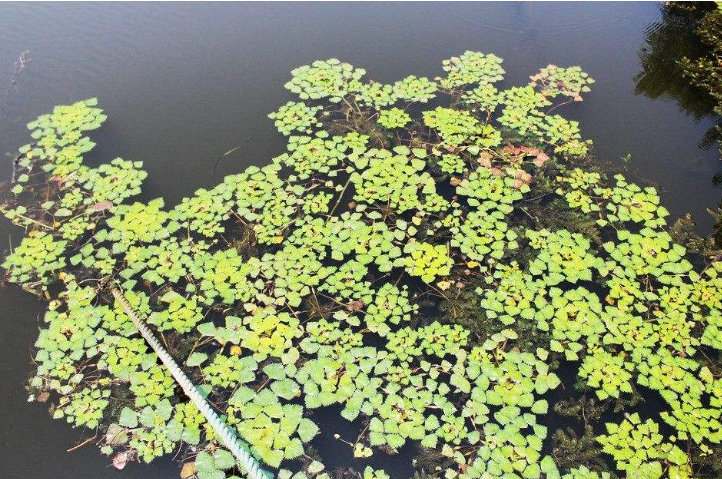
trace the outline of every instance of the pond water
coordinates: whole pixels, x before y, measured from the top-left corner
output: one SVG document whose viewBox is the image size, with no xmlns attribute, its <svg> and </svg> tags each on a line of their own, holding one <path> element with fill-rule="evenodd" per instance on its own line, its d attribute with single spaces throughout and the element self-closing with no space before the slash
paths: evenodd
<svg viewBox="0 0 722 479">
<path fill-rule="evenodd" d="M 0 10 L 0 150 L 11 155 L 27 140 L 26 123 L 54 106 L 96 96 L 111 119 L 93 138 L 99 143 L 90 160 L 96 164 L 117 157 L 144 161 L 149 177 L 144 186 L 144 199 L 162 196 L 170 206 L 200 187 L 215 185 L 224 175 L 239 172 L 251 164 L 262 165 L 285 149 L 285 142 L 265 115 L 293 97 L 283 86 L 293 68 L 320 58 L 337 57 L 368 70 L 371 78 L 390 82 L 410 74 L 432 77 L 440 73 L 440 60 L 470 50 L 492 52 L 504 58 L 508 84 L 524 84 L 528 74 L 549 63 L 579 65 L 598 81 L 582 106 L 567 110 L 567 115 L 581 122 L 583 137 L 593 139 L 597 157 L 657 184 L 673 218 L 689 211 L 698 219 L 700 233 L 711 233 L 712 223 L 704 211 L 718 203 L 720 196 L 711 179 L 722 170 L 715 150 L 698 146 L 714 120 L 704 115 L 704 109 L 685 108 L 664 93 L 671 86 L 663 70 L 651 70 L 643 86 L 636 85 L 646 34 L 658 32 L 659 5 L 651 3 L 580 3 L 410 4 L 110 4 L 1 4 Z M 0 300 L 0 476 L 10 479 L 33 477 L 103 478 L 118 475 L 93 446 L 69 453 L 65 451 L 89 436 L 49 417 L 44 407 L 26 404 L 24 385 L 31 368 L 31 347 L 37 335 L 37 320 L 46 305 L 16 288 L 2 288 Z M 177 465 L 169 460 L 146 466 L 129 465 L 123 477 L 178 477 Z M 0 224 L 0 242 L 17 244 L 22 235 L 5 221 Z M 30 64 L 13 77 L 13 65 L 23 51 L 29 51 Z M 10 178 L 10 158 L 0 162 L 0 178 Z M 220 160 L 213 176 L 217 158 L 240 144 L 241 148 Z M 631 152 L 631 163 L 620 159 Z M 665 56 L 651 59 L 665 64 Z"/>
</svg>

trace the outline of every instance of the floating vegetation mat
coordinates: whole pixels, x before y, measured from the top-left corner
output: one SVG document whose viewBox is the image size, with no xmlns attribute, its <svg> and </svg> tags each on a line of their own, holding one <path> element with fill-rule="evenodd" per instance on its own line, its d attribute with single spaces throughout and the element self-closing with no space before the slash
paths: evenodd
<svg viewBox="0 0 722 479">
<path fill-rule="evenodd" d="M 295 69 L 286 87 L 299 97 L 269 116 L 288 141 L 287 151 L 262 168 L 252 167 L 169 208 L 161 199 L 132 203 L 146 175 L 140 163 L 118 159 L 93 169 L 82 162 L 94 145 L 86 132 L 99 128 L 106 118 L 93 99 L 59 107 L 29 124 L 33 141 L 20 150 L 16 184 L 1 211 L 28 233 L 5 259 L 6 279 L 50 301 L 33 358 L 38 368 L 29 384 L 33 399 L 51 403 L 53 416 L 97 431 L 98 443 L 120 468 L 128 461 L 149 462 L 165 454 L 181 457 L 183 478 L 220 479 L 238 474 L 231 454 L 225 451 L 102 285 L 113 279 L 218 411 L 250 445 L 252 453 L 281 479 L 348 477 L 387 479 L 381 464 L 407 457 L 418 477 L 536 479 L 660 478 L 720 477 L 722 450 L 722 262 L 690 252 L 672 238 L 657 191 L 602 172 L 590 159 L 590 142 L 582 139 L 578 124 L 558 114 L 583 99 L 594 81 L 577 67 L 547 66 L 523 86 L 505 87 L 500 57 L 468 51 L 443 62 L 443 77 L 432 79 L 409 76 L 390 85 L 364 80 L 365 71 L 332 58 Z M 323 437 L 357 458 L 338 471 L 318 444 Z M 343 436 L 332 425 L 342 422 L 355 433 Z"/>
</svg>

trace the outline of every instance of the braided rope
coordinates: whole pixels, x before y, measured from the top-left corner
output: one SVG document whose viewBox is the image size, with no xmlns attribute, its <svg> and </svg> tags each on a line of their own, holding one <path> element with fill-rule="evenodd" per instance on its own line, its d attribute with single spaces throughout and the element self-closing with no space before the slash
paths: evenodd
<svg viewBox="0 0 722 479">
<path fill-rule="evenodd" d="M 223 443 L 237 459 L 238 464 L 250 479 L 273 479 L 273 474 L 262 468 L 261 464 L 251 455 L 248 448 L 216 413 L 175 361 L 155 336 L 152 331 L 135 312 L 121 291 L 115 284 L 110 284 L 110 291 L 126 313 L 131 319 L 143 337 L 150 345 L 185 393 L 198 408 L 220 438 Z"/>
</svg>

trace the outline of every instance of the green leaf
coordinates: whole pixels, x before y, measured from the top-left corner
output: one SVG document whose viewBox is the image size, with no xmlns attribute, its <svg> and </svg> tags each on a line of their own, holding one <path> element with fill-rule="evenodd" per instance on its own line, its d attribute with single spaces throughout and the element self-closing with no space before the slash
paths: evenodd
<svg viewBox="0 0 722 479">
<path fill-rule="evenodd" d="M 190 355 L 186 361 L 186 364 L 191 367 L 199 366 L 204 363 L 208 359 L 208 355 L 204 353 L 195 352 Z"/>
<path fill-rule="evenodd" d="M 128 407 L 124 407 L 120 412 L 119 421 L 119 425 L 130 428 L 134 428 L 138 426 L 138 418 L 137 413 Z"/>
</svg>

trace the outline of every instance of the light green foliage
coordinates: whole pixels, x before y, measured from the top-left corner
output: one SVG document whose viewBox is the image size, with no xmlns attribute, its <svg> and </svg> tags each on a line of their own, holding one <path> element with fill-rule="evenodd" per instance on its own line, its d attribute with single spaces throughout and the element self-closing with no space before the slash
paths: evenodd
<svg viewBox="0 0 722 479">
<path fill-rule="evenodd" d="M 415 102 L 426 103 L 436 96 L 437 89 L 438 87 L 436 83 L 424 77 L 418 77 L 411 75 L 402 80 L 398 81 L 393 84 L 393 93 L 398 99 L 410 102 Z"/>
<path fill-rule="evenodd" d="M 229 218 L 230 208 L 229 202 L 223 201 L 219 201 L 214 193 L 204 189 L 200 189 L 196 191 L 194 196 L 185 199 L 170 212 L 170 218 L 182 228 L 198 233 L 204 237 L 211 238 L 225 232 L 225 227 L 221 224 Z"/>
<path fill-rule="evenodd" d="M 600 337 L 605 331 L 605 327 L 602 317 L 602 306 L 597 296 L 590 291 L 583 287 L 565 290 L 555 287 L 549 290 L 547 297 L 543 300 L 537 299 L 536 304 L 540 311 L 535 316 L 540 328 L 545 331 L 551 329 L 552 337 L 550 344 L 551 351 L 564 352 L 568 360 L 574 360 L 579 359 L 578 354 L 585 346 L 591 347 L 600 342 Z"/>
<path fill-rule="evenodd" d="M 517 188 L 513 176 L 493 172 L 490 168 L 480 167 L 471 173 L 467 179 L 462 180 L 456 190 L 459 195 L 469 197 L 468 201 L 471 206 L 478 206 L 487 200 L 491 206 L 495 204 L 502 205 L 510 205 L 514 202 L 520 200 L 529 189 L 528 185 L 524 184 Z M 498 206 L 503 211 L 509 212 L 508 207 Z"/>
<path fill-rule="evenodd" d="M 441 171 L 448 174 L 456 174 L 463 173 L 465 168 L 465 164 L 463 160 L 460 156 L 452 154 L 445 154 L 438 160 L 438 164 Z"/>
<path fill-rule="evenodd" d="M 717 313 L 712 316 L 706 318 L 707 325 L 701 338 L 701 343 L 718 350 L 722 350 L 722 317 Z"/>
<path fill-rule="evenodd" d="M 129 248 L 126 258 L 128 270 L 134 272 L 142 272 L 142 279 L 159 286 L 163 285 L 167 282 L 176 283 L 183 277 L 187 275 L 194 261 L 193 255 L 203 254 L 207 246 L 202 243 L 193 243 L 187 239 L 168 238 L 157 244 L 146 246 L 133 246 Z"/>
<path fill-rule="evenodd" d="M 541 125 L 546 115 L 540 110 L 544 107 L 551 105 L 551 103 L 546 97 L 529 86 L 526 87 L 514 87 L 504 91 L 501 96 L 500 103 L 504 105 L 502 113 L 497 119 L 500 124 L 513 130 L 522 136 L 541 136 Z"/>
<path fill-rule="evenodd" d="M 173 386 L 175 383 L 169 371 L 160 365 L 155 364 L 146 370 L 137 371 L 130 374 L 129 378 L 130 382 L 130 390 L 135 394 L 135 405 L 139 407 L 147 405 L 154 406 L 162 399 L 167 398 L 173 395 Z"/>
<path fill-rule="evenodd" d="M 258 360 L 264 360 L 269 356 L 280 357 L 291 348 L 293 339 L 301 336 L 302 332 L 297 318 L 285 312 L 277 312 L 271 307 L 256 309 L 253 313 L 243 319 L 244 329 L 236 328 L 241 338 L 241 346 L 249 349 L 254 352 L 253 357 Z"/>
<path fill-rule="evenodd" d="M 229 476 L 224 472 L 234 467 L 236 460 L 230 452 L 224 449 L 216 449 L 211 452 L 205 451 L 199 452 L 195 459 L 194 465 L 195 475 L 198 479 L 224 479 Z M 231 476 L 232 479 L 238 476 Z"/>
<path fill-rule="evenodd" d="M 107 219 L 107 224 L 109 228 L 106 239 L 113 242 L 113 252 L 124 252 L 132 245 L 138 243 L 149 243 L 163 239 L 169 236 L 178 227 L 167 223 L 169 214 L 162 209 L 164 205 L 162 198 L 157 198 L 145 204 L 138 202 L 128 205 L 120 205 L 114 208 L 114 215 Z"/>
<path fill-rule="evenodd" d="M 199 443 L 201 438 L 201 428 L 204 427 L 205 419 L 196 406 L 191 402 L 183 402 L 175 405 L 173 415 L 167 426 L 167 432 L 170 439 L 174 441 L 182 440 L 188 444 L 195 445 Z"/>
<path fill-rule="evenodd" d="M 66 262 L 63 255 L 66 241 L 53 239 L 53 235 L 39 231 L 25 237 L 20 244 L 5 260 L 2 265 L 9 273 L 9 279 L 14 282 L 24 284 L 26 288 L 34 289 L 38 287 L 42 289 L 55 279 L 55 273 L 65 266 Z"/>
<path fill-rule="evenodd" d="M 408 289 L 405 284 L 402 290 L 391 284 L 385 284 L 376 291 L 373 301 L 368 306 L 364 319 L 367 327 L 371 332 L 375 332 L 381 336 L 386 336 L 391 330 L 390 325 L 399 325 L 402 321 L 407 322 L 411 320 L 411 313 L 417 310 L 419 306 L 410 304 L 408 296 Z"/>
<path fill-rule="evenodd" d="M 401 128 L 411 121 L 411 117 L 403 110 L 398 108 L 394 108 L 386 110 L 381 110 L 377 121 L 381 125 L 388 129 Z"/>
<path fill-rule="evenodd" d="M 137 415 L 133 410 L 126 414 L 126 418 L 134 428 L 139 426 L 137 430 L 134 430 L 129 446 L 138 452 L 139 458 L 146 462 L 150 462 L 154 459 L 172 451 L 174 443 L 168 436 L 167 431 L 167 422 L 170 418 L 173 411 L 173 407 L 167 399 L 165 399 L 152 406 L 146 406 L 140 410 Z"/>
<path fill-rule="evenodd" d="M 425 355 L 432 355 L 442 358 L 448 354 L 454 354 L 463 348 L 467 342 L 468 332 L 459 326 L 443 325 L 435 321 L 430 325 L 422 328 L 414 329 L 406 327 L 388 335 L 388 349 L 394 356 L 403 361 L 407 361 L 414 357 L 419 357 Z"/>
<path fill-rule="evenodd" d="M 249 357 L 241 358 L 237 356 L 228 356 L 221 354 L 217 354 L 209 365 L 203 368 L 204 377 L 209 384 L 226 388 L 240 384 L 244 384 L 253 381 L 256 376 L 255 372 L 258 366 L 257 362 L 253 358 Z"/>
<path fill-rule="evenodd" d="M 289 137 L 288 149 L 290 153 L 279 156 L 275 160 L 293 168 L 298 173 L 300 178 L 306 178 L 313 174 L 328 173 L 345 158 L 344 152 L 347 148 L 340 137 L 328 138 L 324 131 L 314 137 L 304 136 L 293 136 Z"/>
<path fill-rule="evenodd" d="M 109 201 L 117 205 L 126 199 L 140 194 L 143 180 L 147 177 L 147 173 L 141 169 L 144 163 L 127 161 L 117 157 L 109 163 L 101 165 L 96 169 L 81 170 L 79 179 L 84 188 L 92 192 L 91 196 L 85 198 L 84 202 L 87 206 Z"/>
<path fill-rule="evenodd" d="M 565 281 L 575 283 L 581 281 L 591 281 L 594 270 L 603 267 L 605 261 L 591 253 L 589 241 L 580 234 L 562 230 L 556 232 L 527 230 L 526 235 L 530 242 L 530 246 L 539 251 L 537 257 L 530 263 L 529 272 L 533 275 L 544 275 L 546 284 L 555 285 Z"/>
<path fill-rule="evenodd" d="M 284 85 L 292 92 L 298 94 L 301 99 L 310 99 L 315 100 L 326 98 L 331 102 L 338 103 L 348 92 L 353 91 L 353 87 L 361 77 L 365 74 L 365 70 L 355 68 L 351 65 L 334 58 L 324 61 L 319 60 L 314 62 L 310 66 L 305 65 L 292 70 L 292 80 Z"/>
<path fill-rule="evenodd" d="M 330 206 L 330 202 L 333 197 L 332 193 L 323 192 L 315 194 L 311 194 L 304 198 L 303 211 L 306 215 L 319 214 L 325 214 L 329 212 Z"/>
<path fill-rule="evenodd" d="M 692 263 L 685 248 L 675 243 L 666 226 L 667 213 L 654 190 L 599 173 L 593 164 L 575 159 L 589 151 L 577 124 L 559 115 L 562 105 L 587 92 L 591 79 L 577 68 L 547 67 L 522 88 L 502 84 L 501 58 L 471 51 L 443 63 L 447 76 L 435 82 L 414 76 L 386 84 L 362 81 L 364 71 L 334 59 L 295 69 L 287 88 L 300 96 L 270 115 L 288 142 L 288 151 L 263 168 L 251 167 L 166 209 L 162 199 L 130 203 L 145 176 L 140 163 L 118 159 L 94 169 L 81 161 L 94 144 L 81 133 L 99 126 L 105 117 L 92 100 L 61 108 L 30 125 L 35 142 L 21 149 L 18 180 L 1 212 L 30 233 L 6 260 L 7 278 L 51 300 L 40 329 L 30 398 L 52 402 L 54 413 L 77 425 L 98 428 L 104 452 L 147 461 L 176 452 L 193 457 L 197 479 L 219 479 L 240 473 L 197 409 L 176 393 L 174 381 L 101 285 L 112 279 L 123 285 L 127 299 L 266 466 L 280 468 L 278 479 L 328 478 L 321 455 L 307 444 L 333 420 L 334 408 L 359 431 L 347 443 L 355 457 L 374 459 L 420 443 L 416 468 L 447 479 L 609 479 L 600 460 L 613 458 L 619 477 L 689 479 L 722 444 L 722 387 L 717 354 L 722 347 L 722 264 L 707 257 Z M 558 443 L 551 409 L 559 395 L 577 400 L 581 395 L 585 435 Z M 624 413 L 592 447 L 603 411 Z M 388 479 L 384 471 L 355 467 L 367 479 Z M 651 391 L 660 399 L 652 403 L 638 402 Z M 594 410 L 584 407 L 594 394 Z"/>
<path fill-rule="evenodd" d="M 38 160 L 46 162 L 42 167 L 47 173 L 64 178 L 81 169 L 83 160 L 82 155 L 92 149 L 95 144 L 88 138 L 82 136 L 82 132 L 93 130 L 99 128 L 106 118 L 101 109 L 96 108 L 97 99 L 90 99 L 65 106 L 56 106 L 51 114 L 42 115 L 36 120 L 27 125 L 32 137 L 37 142 L 20 148 L 28 160 Z"/>
<path fill-rule="evenodd" d="M 451 147 L 456 147 L 466 143 L 484 147 L 491 147 L 498 146 L 501 141 L 501 137 L 498 131 L 488 124 L 483 124 L 475 117 L 470 113 L 466 111 L 443 107 L 438 107 L 434 110 L 423 112 L 424 124 L 431 128 L 436 129 L 444 144 Z"/>
<path fill-rule="evenodd" d="M 261 266 L 265 277 L 274 280 L 274 288 L 272 294 L 276 299 L 277 304 L 287 304 L 292 307 L 296 307 L 301 303 L 301 299 L 310 293 L 312 288 L 317 287 L 325 277 L 331 273 L 330 268 L 323 266 L 317 255 L 312 250 L 292 245 L 288 245 L 274 254 L 268 253 L 261 258 Z"/>
<path fill-rule="evenodd" d="M 366 304 L 370 303 L 373 297 L 374 291 L 370 282 L 364 280 L 368 273 L 368 267 L 356 260 L 352 260 L 343 263 L 338 269 L 329 275 L 319 287 L 320 291 L 334 296 L 338 301 L 345 302 L 352 300 L 359 300 Z"/>
<path fill-rule="evenodd" d="M 360 84 L 356 97 L 360 103 L 379 109 L 389 106 L 395 103 L 398 98 L 392 85 L 375 82 Z"/>
<path fill-rule="evenodd" d="M 483 424 L 483 440 L 469 472 L 469 477 L 480 477 L 486 473 L 490 477 L 539 477 L 542 472 L 550 476 L 558 473 L 552 459 L 541 455 L 543 441 L 547 434 L 547 428 L 537 423 L 536 414 L 546 414 L 547 405 L 545 400 L 535 400 L 535 394 L 544 394 L 547 390 L 556 388 L 560 382 L 557 376 L 548 372 L 548 366 L 530 354 L 509 352 L 503 355 L 502 361 L 496 366 L 486 357 L 470 360 L 469 369 L 470 375 L 474 380 L 474 388 L 466 408 L 476 422 Z M 493 421 L 489 416 L 489 409 L 481 406 L 484 402 L 500 408 L 492 415 Z"/>
<path fill-rule="evenodd" d="M 449 274 L 453 265 L 453 261 L 449 256 L 448 246 L 442 245 L 435 245 L 423 242 L 413 242 L 407 244 L 404 248 L 404 252 L 407 256 L 403 260 L 403 264 L 411 276 L 419 276 L 425 283 L 431 283 L 437 276 L 445 276 Z"/>
<path fill-rule="evenodd" d="M 237 301 L 248 302 L 259 289 L 258 281 L 254 279 L 259 273 L 261 263 L 255 258 L 247 262 L 234 250 L 228 250 L 220 250 L 213 253 L 203 252 L 196 255 L 193 259 L 193 263 L 188 270 L 195 281 L 195 286 L 192 290 L 198 294 L 200 302 L 210 305 L 218 301 L 231 305 Z"/>
<path fill-rule="evenodd" d="M 664 464 L 664 468 L 670 467 L 670 477 L 690 477 L 687 455 L 677 447 L 666 442 L 659 431 L 659 425 L 650 419 L 642 422 L 638 414 L 634 412 L 619 424 L 611 423 L 606 424 L 607 434 L 598 437 L 598 441 L 602 444 L 604 451 L 613 456 L 620 470 L 629 471 L 634 471 L 649 463 L 660 461 Z"/>
<path fill-rule="evenodd" d="M 483 110 L 492 111 L 496 108 L 501 100 L 499 90 L 493 85 L 489 83 L 482 83 L 481 85 L 467 92 L 463 95 L 462 100 L 464 103 L 477 106 Z"/>
<path fill-rule="evenodd" d="M 571 469 L 568 473 L 563 475 L 561 479 L 609 479 L 611 475 L 607 472 L 598 473 L 594 471 L 589 470 L 586 466 L 580 466 L 580 467 Z"/>
<path fill-rule="evenodd" d="M 508 265 L 500 264 L 495 270 L 493 276 L 488 276 L 486 281 L 493 287 L 486 289 L 480 289 L 479 292 L 482 297 L 480 304 L 490 319 L 498 319 L 503 325 L 511 325 L 519 318 L 530 321 L 534 319 L 537 309 L 536 299 L 541 287 L 529 274 L 521 270 L 517 262 Z"/>
<path fill-rule="evenodd" d="M 70 395 L 61 397 L 58 406 L 55 410 L 54 414 L 54 418 L 60 418 L 65 417 L 68 423 L 72 423 L 76 426 L 86 426 L 90 428 L 97 427 L 109 402 L 107 398 L 110 396 L 110 389 L 85 388 Z"/>
<path fill-rule="evenodd" d="M 470 213 L 459 227 L 453 227 L 449 230 L 454 233 L 450 245 L 460 249 L 461 253 L 470 259 L 479 262 L 492 258 L 497 261 L 504 257 L 505 250 L 517 248 L 517 233 L 509 229 L 505 219 L 505 215 L 501 210 L 491 207 L 485 202 L 479 209 Z"/>
<path fill-rule="evenodd" d="M 441 85 L 446 88 L 452 88 L 465 85 L 477 83 L 484 84 L 494 83 L 503 79 L 505 72 L 501 65 L 502 59 L 493 54 L 485 54 L 478 52 L 468 51 L 458 57 L 453 57 L 442 62 L 444 71 L 448 72 L 447 77 L 441 80 Z"/>
<path fill-rule="evenodd" d="M 546 116 L 544 123 L 540 127 L 544 135 L 545 140 L 554 145 L 556 145 L 553 152 L 575 156 L 586 156 L 590 143 L 581 141 L 580 129 L 579 131 L 578 122 L 568 120 L 558 115 Z"/>
<path fill-rule="evenodd" d="M 539 86 L 541 93 L 545 96 L 553 98 L 559 95 L 569 97 L 576 101 L 582 101 L 581 93 L 586 93 L 591 90 L 589 86 L 595 82 L 587 73 L 582 71 L 580 67 L 571 67 L 565 68 L 554 65 L 549 65 L 541 69 L 539 73 L 531 77 L 531 86 L 535 87 Z"/>
<path fill-rule="evenodd" d="M 588 385 L 594 387 L 597 395 L 601 400 L 610 397 L 618 398 L 622 392 L 631 393 L 632 389 L 630 381 L 632 378 L 631 370 L 633 365 L 625 361 L 624 356 L 619 354 L 612 354 L 600 348 L 594 348 L 584 359 L 580 368 L 579 377 L 586 379 Z"/>
<path fill-rule="evenodd" d="M 638 233 L 631 233 L 626 230 L 620 230 L 617 234 L 618 242 L 608 242 L 604 244 L 604 248 L 609 254 L 612 260 L 607 262 L 607 269 L 611 270 L 611 274 L 622 278 L 626 277 L 632 279 L 639 277 L 653 276 L 663 284 L 675 284 L 679 282 L 679 275 L 687 273 L 691 268 L 691 264 L 683 258 L 686 251 L 684 247 L 673 243 L 671 238 L 667 232 L 644 228 Z"/>
<path fill-rule="evenodd" d="M 99 363 L 100 368 L 107 368 L 112 375 L 122 379 L 127 380 L 131 374 L 141 369 L 145 369 L 153 363 L 155 358 L 149 354 L 149 350 L 145 342 L 142 338 L 129 338 L 118 336 L 110 336 L 105 340 L 104 345 L 107 349 L 104 354 L 104 358 Z"/>
<path fill-rule="evenodd" d="M 306 103 L 289 101 L 289 102 L 280 107 L 278 111 L 267 115 L 270 119 L 275 120 L 274 124 L 279 132 L 287 136 L 297 132 L 310 133 L 313 127 L 320 127 L 321 125 L 316 118 L 318 111 L 322 110 L 321 106 L 310 107 L 305 104 Z"/>
<path fill-rule="evenodd" d="M 398 235 L 395 229 L 390 228 L 384 222 L 376 221 L 381 215 L 374 215 L 374 223 L 368 224 L 362 220 L 363 216 L 360 212 L 345 212 L 340 215 L 340 221 L 333 223 L 329 237 L 330 255 L 333 260 L 342 261 L 347 255 L 354 255 L 356 260 L 364 266 L 374 262 L 381 272 L 389 272 L 402 254 L 402 249 L 396 244 L 400 235 L 403 239 L 403 231 Z"/>
<path fill-rule="evenodd" d="M 307 442 L 317 434 L 318 430 L 317 426 L 310 420 L 302 417 L 303 407 L 299 405 L 282 404 L 271 390 L 267 389 L 257 393 L 242 386 L 230 399 L 228 412 L 230 422 L 235 424 L 241 436 L 245 438 L 251 445 L 253 450 L 268 464 L 274 467 L 278 467 L 284 459 L 293 459 L 303 454 L 303 442 Z"/>
<path fill-rule="evenodd" d="M 259 212 L 263 211 L 266 205 L 274 199 L 285 183 L 278 175 L 281 166 L 272 163 L 262 168 L 252 167 L 247 168 L 243 173 L 226 177 L 223 183 L 215 188 L 223 200 L 231 200 L 235 198 L 237 213 L 247 221 L 253 222 L 259 218 Z"/>
<path fill-rule="evenodd" d="M 589 190 L 594 186 L 599 184 L 601 177 L 599 173 L 591 172 L 587 172 L 579 168 L 575 168 L 565 176 L 557 178 L 559 181 L 568 185 L 570 189 L 566 192 L 566 188 L 561 187 L 557 189 L 557 193 L 564 195 L 570 207 L 575 208 L 579 208 L 586 214 L 600 211 L 600 206 L 592 195 Z M 606 193 L 595 187 L 593 194 L 598 195 Z"/>
<path fill-rule="evenodd" d="M 160 298 L 161 303 L 167 303 L 167 307 L 162 311 L 152 313 L 148 318 L 148 322 L 157 326 L 160 331 L 176 331 L 180 333 L 185 333 L 194 329 L 196 325 L 202 318 L 202 312 L 196 297 L 187 299 L 171 289 Z"/>
<path fill-rule="evenodd" d="M 419 192 L 430 194 L 436 191 L 434 182 L 430 175 L 423 171 L 426 165 L 425 161 L 417 158 L 409 157 L 410 151 L 405 147 L 396 147 L 394 151 L 382 150 L 369 150 L 355 162 L 358 168 L 364 168 L 363 173 L 355 173 L 350 177 L 355 187 L 354 199 L 359 202 L 387 204 L 392 208 L 401 213 L 413 208 L 421 208 L 421 201 L 418 196 Z"/>
<path fill-rule="evenodd" d="M 638 185 L 628 183 L 622 175 L 615 175 L 616 183 L 611 193 L 611 200 L 607 205 L 607 220 L 611 222 L 629 222 L 642 223 L 647 227 L 654 228 L 665 224 L 664 218 L 669 215 L 668 211 L 663 207 L 659 205 L 660 200 L 655 189 L 650 187 L 642 189 Z"/>
</svg>

